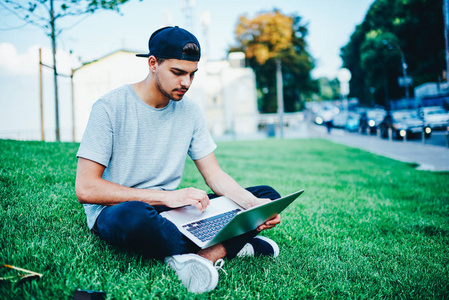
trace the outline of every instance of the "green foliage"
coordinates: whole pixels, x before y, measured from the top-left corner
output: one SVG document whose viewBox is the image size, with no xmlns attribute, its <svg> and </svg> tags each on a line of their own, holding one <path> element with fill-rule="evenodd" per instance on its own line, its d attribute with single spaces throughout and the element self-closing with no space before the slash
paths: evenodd
<svg viewBox="0 0 449 300">
<path fill-rule="evenodd" d="M 338 99 L 341 97 L 340 90 L 340 84 L 338 80 L 338 79 L 329 80 L 328 78 L 324 77 L 317 79 L 318 83 L 319 89 L 319 100 L 331 100 Z"/>
<path fill-rule="evenodd" d="M 260 13 L 252 19 L 242 15 L 236 27 L 236 35 L 237 45 L 229 51 L 243 51 L 247 55 L 249 66 L 256 72 L 256 80 L 260 98 L 259 104 L 259 110 L 264 113 L 277 112 L 276 73 L 276 58 L 280 59 L 282 63 L 284 106 L 285 111 L 290 112 L 297 111 L 302 108 L 302 102 L 313 92 L 317 90 L 316 84 L 310 77 L 310 72 L 315 65 L 312 58 L 306 49 L 307 44 L 305 39 L 308 33 L 306 25 L 302 24 L 302 18 L 296 15 L 283 15 L 278 9 L 272 12 Z"/>
<path fill-rule="evenodd" d="M 445 69 L 444 22 L 442 10 L 443 5 L 441 0 L 376 0 L 370 8 L 363 22 L 354 31 L 348 44 L 341 49 L 341 56 L 344 62 L 344 66 L 352 72 L 351 91 L 351 96 L 359 98 L 362 103 L 369 104 L 375 103 L 380 105 L 387 106 L 390 99 L 397 99 L 405 96 L 404 88 L 399 86 L 398 79 L 402 74 L 401 51 L 408 66 L 407 72 L 413 79 L 413 86 L 417 86 L 427 82 L 441 81 Z"/>
<path fill-rule="evenodd" d="M 369 72 L 364 72 L 365 76 L 365 83 L 376 91 L 380 91 L 383 93 L 383 97 L 377 100 L 377 104 L 386 107 L 388 106 L 388 99 L 393 98 L 400 98 L 403 93 L 403 89 L 394 89 L 393 86 L 397 86 L 397 78 L 402 75 L 401 62 L 401 54 L 397 51 L 392 51 L 392 45 L 397 45 L 399 42 L 393 34 L 389 33 L 384 33 L 375 31 L 371 31 L 366 36 L 365 42 L 361 46 L 361 54 L 360 58 L 361 62 L 361 66 L 363 70 L 369 70 Z M 399 61 L 399 69 L 397 66 Z"/>
<path fill-rule="evenodd" d="M 102 9 L 119 11 L 120 6 L 129 0 L 103 0 L 99 1 L 95 0 L 84 1 L 64 0 L 31 0 L 27 2 L 23 1 L 9 0 L 0 0 L 4 8 L 8 10 L 19 18 L 28 23 L 38 27 L 46 33 L 50 38 L 54 34 L 57 36 L 64 30 L 57 21 L 64 18 L 73 18 L 84 14 L 93 13 L 98 10 Z"/>
<path fill-rule="evenodd" d="M 303 187 L 307 191 L 282 214 L 282 223 L 274 229 L 262 233 L 278 242 L 281 251 L 278 259 L 262 258 L 233 259 L 224 265 L 228 275 L 220 272 L 220 280 L 216 289 L 209 294 L 197 295 L 189 294 L 177 279 L 175 274 L 162 263 L 109 246 L 88 231 L 82 206 L 77 201 L 74 191 L 77 144 L 29 142 L 0 140 L 0 264 L 7 263 L 44 274 L 40 280 L 26 283 L 0 282 L 0 299 L 71 299 L 76 289 L 101 290 L 106 292 L 108 299 L 346 299 L 448 299 L 449 257 L 449 194 L 447 187 L 449 173 L 416 171 L 411 165 L 322 140 L 269 140 L 259 141 L 236 141 L 219 143 L 216 154 L 221 166 L 244 186 L 269 184 L 285 195 Z M 193 186 L 208 190 L 192 161 L 188 159 L 181 187 Z M 7 272 L 0 268 L 0 278 Z"/>
</svg>

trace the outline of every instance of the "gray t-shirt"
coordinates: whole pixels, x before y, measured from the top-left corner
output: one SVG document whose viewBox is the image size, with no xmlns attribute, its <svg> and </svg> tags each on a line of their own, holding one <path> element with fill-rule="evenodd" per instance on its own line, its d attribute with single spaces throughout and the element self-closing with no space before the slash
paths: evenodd
<svg viewBox="0 0 449 300">
<path fill-rule="evenodd" d="M 194 160 L 202 158 L 213 152 L 216 146 L 210 135 L 200 108 L 192 100 L 184 98 L 180 101 L 170 101 L 168 105 L 161 109 L 156 109 L 143 102 L 137 95 L 131 85 L 125 85 L 101 97 L 93 106 L 90 116 L 77 156 L 94 161 L 106 167 L 103 175 L 103 179 L 128 187 L 148 189 L 167 190 L 173 190 L 177 188 L 181 180 L 187 154 Z M 88 227 L 92 229 L 99 214 L 106 206 L 90 204 L 84 204 Z"/>
</svg>

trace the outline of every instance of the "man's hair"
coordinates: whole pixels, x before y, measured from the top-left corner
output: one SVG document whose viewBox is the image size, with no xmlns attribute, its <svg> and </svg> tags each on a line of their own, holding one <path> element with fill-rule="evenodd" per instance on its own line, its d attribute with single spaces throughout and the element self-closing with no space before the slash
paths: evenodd
<svg viewBox="0 0 449 300">
<path fill-rule="evenodd" d="M 191 56 L 195 56 L 200 55 L 200 49 L 198 45 L 196 43 L 190 42 L 191 43 L 187 43 L 183 48 L 183 52 L 181 53 Z"/>
<path fill-rule="evenodd" d="M 200 53 L 200 49 L 196 43 L 191 42 L 184 45 L 182 53 L 183 54 L 191 56 L 199 55 Z M 166 59 L 167 58 L 156 57 L 157 62 L 159 65 L 163 63 Z"/>
</svg>

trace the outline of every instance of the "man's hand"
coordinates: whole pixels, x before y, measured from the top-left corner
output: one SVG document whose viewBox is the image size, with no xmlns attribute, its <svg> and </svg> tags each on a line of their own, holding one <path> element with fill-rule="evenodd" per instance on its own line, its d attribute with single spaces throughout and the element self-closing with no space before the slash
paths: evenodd
<svg viewBox="0 0 449 300">
<path fill-rule="evenodd" d="M 127 201 L 133 200 L 140 201 L 153 205 L 164 205 L 173 208 L 189 205 L 193 205 L 201 211 L 205 211 L 210 202 L 206 192 L 195 188 L 189 188 L 173 191 L 167 191 L 126 187 L 103 179 L 102 176 L 106 167 L 93 161 L 79 157 L 78 164 L 75 188 L 77 197 L 80 203 L 85 204 L 114 205 Z"/>
<path fill-rule="evenodd" d="M 281 218 L 279 214 L 277 215 L 271 219 L 268 220 L 264 223 L 260 225 L 257 229 L 257 231 L 260 231 L 273 228 L 278 224 L 281 222 Z M 258 206 L 267 203 L 271 202 L 271 200 L 269 199 L 255 199 L 252 206 Z"/>
<path fill-rule="evenodd" d="M 205 211 L 210 202 L 206 192 L 195 188 L 190 187 L 190 188 L 181 189 L 170 192 L 170 199 L 166 202 L 166 206 L 173 208 L 189 205 L 193 205 L 203 212 Z"/>
</svg>

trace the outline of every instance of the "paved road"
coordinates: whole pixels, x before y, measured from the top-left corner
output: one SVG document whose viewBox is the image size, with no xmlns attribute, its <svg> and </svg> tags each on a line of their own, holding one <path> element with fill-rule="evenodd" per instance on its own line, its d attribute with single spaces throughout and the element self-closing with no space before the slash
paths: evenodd
<svg viewBox="0 0 449 300">
<path fill-rule="evenodd" d="M 444 131 L 433 131 L 431 137 L 427 139 L 426 139 L 425 143 L 428 144 L 438 146 L 447 147 L 447 133 Z M 410 141 L 413 142 L 418 143 L 422 143 L 422 140 L 420 139 L 414 139 Z"/>
<path fill-rule="evenodd" d="M 425 144 L 440 146 L 447 147 L 447 135 L 446 131 L 433 131 L 430 137 L 425 139 Z M 417 137 L 406 141 L 416 143 L 422 143 L 422 139 L 421 137 Z M 375 136 L 374 134 L 371 136 Z"/>
<path fill-rule="evenodd" d="M 324 126 L 319 126 L 307 121 L 304 121 L 284 129 L 284 138 L 325 138 L 337 143 L 361 149 L 380 155 L 404 162 L 415 163 L 419 165 L 416 169 L 431 171 L 442 171 L 449 172 L 449 149 L 444 144 L 439 146 L 427 144 L 417 141 L 390 141 L 374 136 L 361 135 L 357 133 L 350 133 L 337 129 L 332 129 L 331 134 L 328 134 Z M 252 139 L 264 139 L 268 137 L 264 131 L 257 134 L 249 136 L 230 136 L 219 139 L 222 140 L 228 140 L 241 139 L 245 140 Z M 279 132 L 277 131 L 275 136 L 279 137 Z"/>
<path fill-rule="evenodd" d="M 328 135 L 324 128 L 320 128 L 313 125 L 306 125 L 310 136 L 314 136 L 325 138 L 337 143 L 365 150 L 380 155 L 404 162 L 415 163 L 419 165 L 417 168 L 418 170 L 437 171 L 449 171 L 449 149 L 445 145 L 439 146 L 427 144 L 421 142 L 415 141 L 402 142 L 404 141 L 393 141 L 381 139 L 376 136 L 368 136 L 355 133 L 349 133 L 342 130 L 333 130 Z"/>
</svg>

